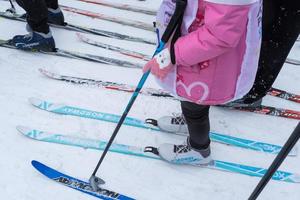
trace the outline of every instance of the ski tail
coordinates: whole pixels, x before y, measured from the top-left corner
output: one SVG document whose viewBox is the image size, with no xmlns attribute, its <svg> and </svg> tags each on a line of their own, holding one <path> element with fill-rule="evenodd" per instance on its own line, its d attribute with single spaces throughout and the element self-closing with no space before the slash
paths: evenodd
<svg viewBox="0 0 300 200">
<path fill-rule="evenodd" d="M 266 115 L 281 117 L 285 118 L 292 119 L 300 120 L 300 112 L 298 111 L 293 110 L 285 109 L 269 106 L 261 105 L 262 106 L 252 107 L 223 107 L 233 110 L 237 110 L 242 111 L 249 112 Z"/>
<path fill-rule="evenodd" d="M 300 103 L 300 95 L 294 94 L 293 93 L 282 90 L 275 88 L 270 88 L 269 92 L 268 90 L 268 95 L 269 95 L 281 98 L 286 100 L 293 101 L 293 102 Z"/>
<path fill-rule="evenodd" d="M 287 58 L 285 62 L 293 65 L 300 65 L 300 60 L 295 59 L 291 58 Z"/>
</svg>

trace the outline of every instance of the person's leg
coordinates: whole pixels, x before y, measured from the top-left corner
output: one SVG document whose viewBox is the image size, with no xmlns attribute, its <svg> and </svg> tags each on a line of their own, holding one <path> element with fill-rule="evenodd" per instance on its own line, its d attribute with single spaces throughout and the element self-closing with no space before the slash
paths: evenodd
<svg viewBox="0 0 300 200">
<path fill-rule="evenodd" d="M 210 154 L 210 144 L 209 131 L 210 127 L 209 122 L 209 106 L 194 104 L 196 103 L 187 102 L 183 101 L 185 102 L 181 102 L 182 112 L 186 122 L 188 129 L 189 136 L 184 143 L 180 145 L 170 144 L 166 143 L 159 146 L 158 151 L 161 158 L 166 161 L 176 164 L 185 164 L 198 165 L 209 164 L 212 160 Z"/>
<path fill-rule="evenodd" d="M 55 10 L 59 7 L 58 4 L 58 0 L 45 0 L 46 2 L 47 8 L 50 8 Z"/>
<path fill-rule="evenodd" d="M 209 147 L 210 143 L 209 133 L 210 129 L 209 116 L 209 110 L 210 106 L 200 105 L 193 103 L 185 101 L 181 102 L 182 113 L 185 119 L 188 128 L 189 138 L 190 143 L 193 148 L 198 149 L 205 149 Z"/>
<path fill-rule="evenodd" d="M 64 18 L 64 16 L 61 9 L 60 9 L 58 4 L 58 0 L 45 0 L 48 10 L 48 22 L 54 24 L 61 25 L 65 25 Z"/>
<path fill-rule="evenodd" d="M 27 27 L 29 34 L 23 35 L 17 35 L 12 38 L 9 42 L 17 48 L 24 50 L 29 50 L 34 51 L 32 50 L 47 51 L 55 51 L 55 42 L 51 32 L 48 25 L 49 19 L 52 15 L 48 9 L 45 0 L 16 0 L 19 5 L 26 11 Z M 56 14 L 53 15 L 57 16 Z"/>
<path fill-rule="evenodd" d="M 16 0 L 17 2 L 26 12 L 27 21 L 31 29 L 34 31 L 46 34 L 49 33 L 49 25 L 47 24 L 48 18 L 48 12 L 46 4 L 44 0 Z"/>
<path fill-rule="evenodd" d="M 259 67 L 254 85 L 248 94 L 244 98 L 244 103 L 250 104 L 264 97 L 275 81 L 282 67 L 300 32 L 300 15 L 298 3 L 294 1 L 264 0 L 263 23 L 262 40 L 262 44 L 259 63 Z"/>
</svg>

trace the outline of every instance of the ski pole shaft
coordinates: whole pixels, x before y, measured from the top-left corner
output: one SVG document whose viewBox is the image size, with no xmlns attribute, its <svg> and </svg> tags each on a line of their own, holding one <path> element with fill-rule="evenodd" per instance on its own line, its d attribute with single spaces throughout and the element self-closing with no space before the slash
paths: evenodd
<svg viewBox="0 0 300 200">
<path fill-rule="evenodd" d="M 105 149 L 102 154 L 100 159 L 92 175 L 93 177 L 96 174 L 108 151 L 125 119 L 136 99 L 146 80 L 150 73 L 150 71 L 144 73 L 139 82 L 136 89 L 135 90 L 118 123 Z M 180 19 L 183 15 L 186 5 L 186 0 L 176 0 L 176 7 L 173 15 L 163 35 L 160 43 L 154 54 L 155 55 L 161 51 L 162 50 L 174 31 L 177 26 L 177 24 Z"/>
<path fill-rule="evenodd" d="M 300 121 L 297 126 L 285 144 L 280 152 L 274 160 L 273 162 L 267 171 L 254 190 L 248 200 L 256 200 L 273 175 L 280 166 L 285 159 L 286 157 L 293 148 L 299 139 L 300 137 Z"/>
<path fill-rule="evenodd" d="M 14 9 L 15 11 L 14 3 L 13 5 L 12 0 L 9 0 L 10 3 L 13 10 Z"/>
</svg>

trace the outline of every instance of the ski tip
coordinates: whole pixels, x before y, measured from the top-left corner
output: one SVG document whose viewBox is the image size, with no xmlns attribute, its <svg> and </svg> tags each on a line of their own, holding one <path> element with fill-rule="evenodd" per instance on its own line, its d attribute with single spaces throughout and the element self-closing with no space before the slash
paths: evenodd
<svg viewBox="0 0 300 200">
<path fill-rule="evenodd" d="M 49 78 L 58 79 L 59 79 L 59 75 L 55 73 L 54 73 L 42 68 L 39 68 L 38 71 L 45 76 Z"/>
<path fill-rule="evenodd" d="M 288 176 L 288 181 L 286 182 L 299 183 L 300 183 L 300 174 L 295 174 L 291 175 L 289 178 Z"/>
<path fill-rule="evenodd" d="M 20 133 L 25 134 L 31 131 L 32 129 L 28 127 L 19 125 L 17 126 L 16 127 L 16 128 Z"/>
<path fill-rule="evenodd" d="M 40 105 L 44 102 L 42 100 L 34 97 L 31 97 L 27 100 L 33 105 L 39 107 L 39 105 Z"/>
<path fill-rule="evenodd" d="M 32 160 L 31 163 L 32 166 L 38 171 L 47 177 L 51 179 L 52 179 L 58 175 L 60 174 L 60 173 L 53 169 L 40 162 L 36 160 Z"/>
<path fill-rule="evenodd" d="M 43 173 L 48 167 L 40 162 L 35 160 L 32 160 L 31 163 L 34 168 L 40 172 Z"/>
<path fill-rule="evenodd" d="M 35 160 L 33 160 L 31 161 L 32 167 L 33 165 L 36 169 L 36 166 L 40 166 L 41 164 L 41 163 Z"/>
<path fill-rule="evenodd" d="M 17 132 L 18 130 L 20 134 L 21 133 L 24 136 L 28 137 L 32 139 L 37 139 L 40 134 L 43 133 L 43 132 L 35 130 L 25 126 L 16 126 Z"/>
</svg>

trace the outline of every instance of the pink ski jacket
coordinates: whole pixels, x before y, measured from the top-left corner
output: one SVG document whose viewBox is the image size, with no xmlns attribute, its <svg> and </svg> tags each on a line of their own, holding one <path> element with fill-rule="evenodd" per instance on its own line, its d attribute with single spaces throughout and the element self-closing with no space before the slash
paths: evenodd
<svg viewBox="0 0 300 200">
<path fill-rule="evenodd" d="M 180 99 L 206 105 L 212 105 L 223 104 L 243 97 L 252 88 L 257 70 L 261 43 L 262 5 L 262 0 L 188 0 L 188 4 L 185 12 L 181 29 L 182 36 L 176 41 L 174 49 L 175 49 L 176 65 L 163 81 L 157 80 L 163 88 L 169 91 Z M 175 9 L 175 0 L 163 0 L 163 1 L 157 16 L 157 25 L 158 31 L 161 35 L 165 29 Z"/>
</svg>

